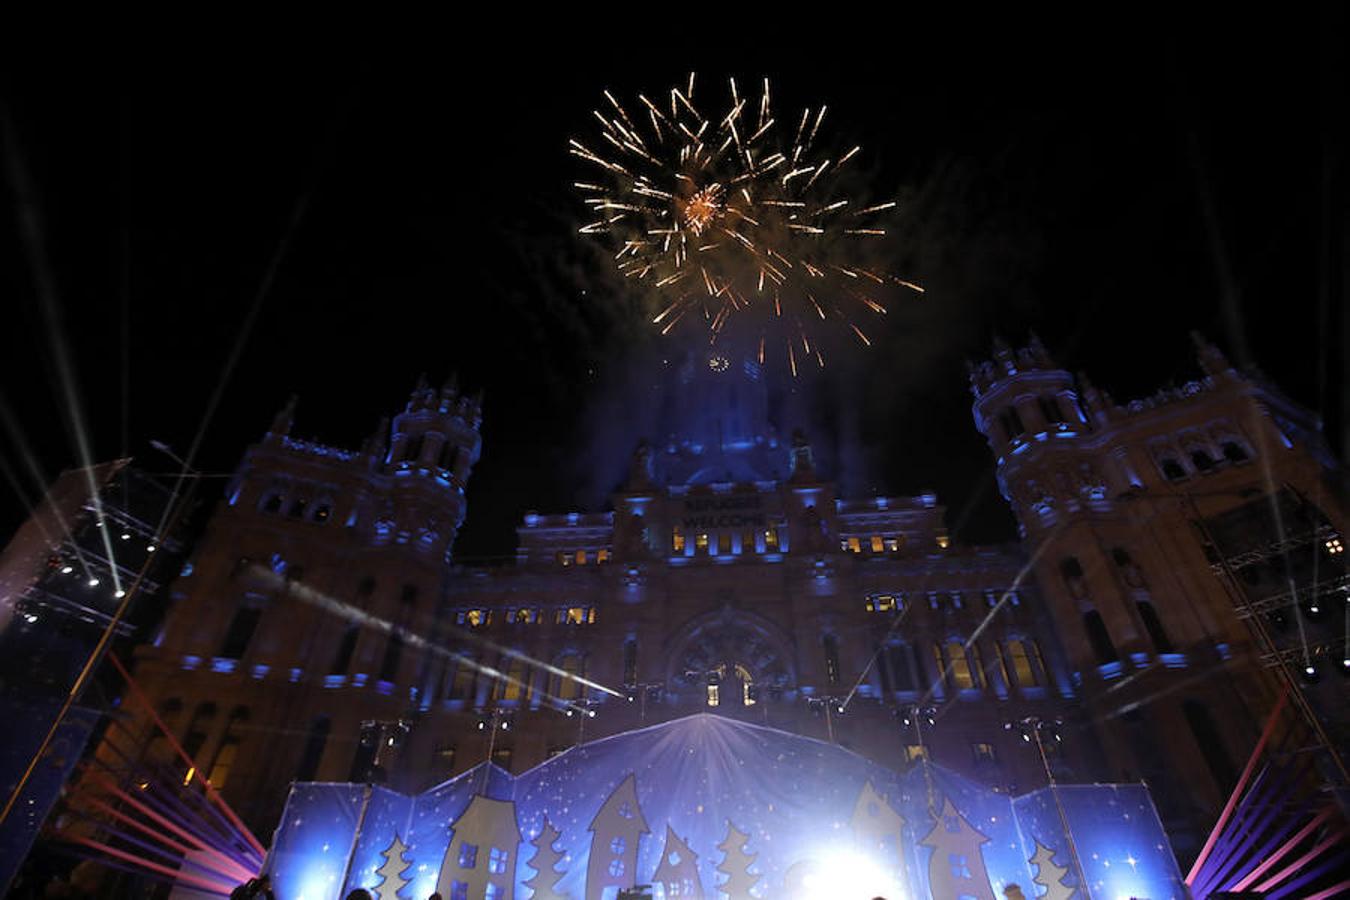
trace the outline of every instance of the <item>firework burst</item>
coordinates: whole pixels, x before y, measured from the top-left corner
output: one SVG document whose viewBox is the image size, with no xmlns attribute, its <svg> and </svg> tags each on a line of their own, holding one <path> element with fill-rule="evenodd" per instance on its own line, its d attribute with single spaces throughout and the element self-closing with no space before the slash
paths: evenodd
<svg viewBox="0 0 1350 900">
<path fill-rule="evenodd" d="M 616 247 L 615 260 L 622 275 L 652 285 L 663 299 L 653 321 L 666 334 L 692 313 L 705 322 L 713 342 L 736 320 L 758 331 L 758 356 L 763 364 L 767 339 L 782 339 L 793 375 L 801 362 L 825 363 L 816 329 L 837 322 L 866 346 L 871 343 L 861 323 L 867 317 L 885 315 L 885 287 L 896 284 L 920 293 L 919 286 L 858 262 L 863 243 L 886 234 L 880 220 L 895 202 L 871 203 L 846 195 L 841 178 L 861 150 L 857 145 L 834 158 L 817 149 L 828 108 L 808 109 L 785 124 L 774 118 L 767 78 L 757 101 L 743 95 L 731 78 L 728 109 L 716 117 L 705 117 L 695 103 L 695 75 L 656 102 L 639 93 L 631 112 L 606 90 L 606 106 L 593 112 L 600 125 L 599 142 L 570 141 L 570 152 L 597 169 L 598 178 L 575 182 L 594 218 L 580 232 L 609 235 Z"/>
</svg>

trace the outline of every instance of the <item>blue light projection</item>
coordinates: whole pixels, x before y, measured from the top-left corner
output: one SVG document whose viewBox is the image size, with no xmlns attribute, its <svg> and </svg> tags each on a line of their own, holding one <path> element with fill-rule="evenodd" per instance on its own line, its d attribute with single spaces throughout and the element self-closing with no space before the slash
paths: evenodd
<svg viewBox="0 0 1350 900">
<path fill-rule="evenodd" d="M 380 900 L 422 900 L 431 894 L 510 900 L 559 897 L 599 900 L 628 885 L 653 883 L 655 898 L 682 896 L 817 897 L 821 880 L 848 868 L 854 879 L 839 897 L 965 897 L 998 900 L 1013 883 L 1028 897 L 1068 898 L 1078 884 L 1077 867 L 1060 820 L 1061 805 L 1093 898 L 1183 898 L 1182 881 L 1147 790 L 1142 786 L 1078 786 L 1046 789 L 1013 800 L 932 764 L 920 763 L 900 774 L 832 744 L 712 715 L 698 715 L 578 746 L 516 777 L 486 763 L 416 797 L 361 785 L 299 784 L 293 788 L 267 864 L 281 896 L 303 900 L 337 900 L 360 886 Z"/>
</svg>

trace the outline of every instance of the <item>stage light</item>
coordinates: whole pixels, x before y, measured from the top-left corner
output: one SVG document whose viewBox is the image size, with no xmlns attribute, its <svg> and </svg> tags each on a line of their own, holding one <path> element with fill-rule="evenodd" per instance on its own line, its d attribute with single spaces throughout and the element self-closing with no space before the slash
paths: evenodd
<svg viewBox="0 0 1350 900">
<path fill-rule="evenodd" d="M 1342 660 L 1340 671 L 1342 675 L 1350 677 L 1350 657 L 1347 657 Z"/>
<path fill-rule="evenodd" d="M 90 587 L 96 587 L 100 584 L 100 580 L 96 577 L 92 577 L 88 579 L 87 584 Z"/>
<path fill-rule="evenodd" d="M 568 717 L 573 717 L 576 713 L 576 709 L 572 707 L 568 707 L 565 711 L 565 715 Z"/>
<path fill-rule="evenodd" d="M 68 565 L 61 568 L 61 574 L 71 574 L 73 571 L 73 567 Z"/>
<path fill-rule="evenodd" d="M 114 592 L 114 597 L 119 599 L 125 596 L 126 590 L 119 589 Z"/>
<path fill-rule="evenodd" d="M 596 717 L 597 713 L 594 709 L 587 709 L 586 713 L 588 717 L 592 718 Z"/>
<path fill-rule="evenodd" d="M 794 895 L 794 900 L 863 900 L 883 896 L 889 900 L 903 900 L 902 888 L 897 879 L 872 858 L 855 850 L 840 848 L 826 851 L 820 864 L 802 877 L 800 888 Z"/>
<path fill-rule="evenodd" d="M 1308 684 L 1316 684 L 1320 679 L 1317 667 L 1310 663 L 1302 667 L 1301 676 L 1302 680 Z"/>
<path fill-rule="evenodd" d="M 152 553 L 157 550 L 157 546 L 154 544 L 148 544 L 145 552 Z"/>
<path fill-rule="evenodd" d="M 120 535 L 122 541 L 130 540 L 131 536 L 129 532 L 125 532 Z"/>
</svg>

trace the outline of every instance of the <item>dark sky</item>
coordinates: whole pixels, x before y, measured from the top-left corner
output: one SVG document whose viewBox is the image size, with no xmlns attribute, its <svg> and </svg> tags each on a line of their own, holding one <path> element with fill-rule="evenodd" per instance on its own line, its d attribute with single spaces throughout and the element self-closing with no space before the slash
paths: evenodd
<svg viewBox="0 0 1350 900">
<path fill-rule="evenodd" d="M 633 370 L 670 351 L 643 324 L 575 229 L 582 211 L 567 184 L 581 172 L 565 152 L 567 137 L 590 134 L 589 114 L 606 86 L 622 96 L 667 89 L 693 68 L 711 92 L 731 73 L 748 83 L 770 75 L 782 109 L 830 103 L 833 131 L 864 146 L 876 196 L 902 200 L 889 247 L 895 268 L 927 286 L 924 300 L 899 307 L 871 350 L 797 388 L 826 432 L 844 420 L 861 436 L 867 468 L 844 479 L 854 491 L 939 489 L 961 538 L 993 541 L 1011 536 L 1011 523 L 993 488 L 992 463 L 971 422 L 963 359 L 984 354 L 995 331 L 1019 340 L 1033 327 L 1063 362 L 1124 399 L 1194 376 L 1187 331 L 1198 327 L 1235 355 L 1247 354 L 1300 401 L 1340 403 L 1344 369 L 1337 349 L 1346 266 L 1344 10 L 1293 5 L 1267 17 L 1120 20 L 852 21 L 766 33 L 715 35 L 694 24 L 678 49 L 647 45 L 631 36 L 511 40 L 503 29 L 460 34 L 451 45 L 420 46 L 188 49 L 49 61 L 39 77 L 5 79 L 6 170 L 0 238 L 4 323 L 0 389 L 46 474 L 75 463 L 28 253 L 15 228 L 16 162 L 28 171 L 96 458 L 131 452 L 158 469 L 149 438 L 187 449 L 274 258 L 278 264 L 204 438 L 198 466 L 228 472 L 291 392 L 300 394 L 298 433 L 351 446 L 402 403 L 419 372 L 440 380 L 452 371 L 486 394 L 483 459 L 471 483 L 463 556 L 508 554 L 521 512 L 599 506 L 636 438 L 625 426 Z M 24 506 L 5 484 L 0 535 L 18 525 Z M 2 434 L 0 455 L 18 466 L 14 435 Z"/>
</svg>

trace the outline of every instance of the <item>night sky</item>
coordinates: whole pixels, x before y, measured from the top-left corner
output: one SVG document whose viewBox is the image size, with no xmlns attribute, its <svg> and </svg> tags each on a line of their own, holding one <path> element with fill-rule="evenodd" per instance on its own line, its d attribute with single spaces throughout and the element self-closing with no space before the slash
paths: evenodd
<svg viewBox="0 0 1350 900">
<path fill-rule="evenodd" d="M 1345 369 L 1338 349 L 1347 266 L 1345 9 L 1287 8 L 1269 17 L 1111 20 L 896 21 L 800 24 L 778 36 L 690 22 L 677 50 L 626 36 L 519 40 L 485 27 L 436 46 L 229 48 L 48 59 L 40 77 L 5 80 L 0 280 L 5 315 L 0 390 L 48 476 L 75 463 L 28 252 L 15 227 L 16 165 L 29 173 L 96 459 L 133 453 L 152 471 L 172 468 L 147 445 L 152 437 L 186 452 L 270 267 L 277 266 L 196 458 L 204 472 L 228 472 L 292 392 L 300 394 L 297 434 L 351 447 L 402 404 L 420 372 L 438 383 L 451 372 L 485 394 L 484 455 L 471 483 L 461 557 L 509 555 L 521 513 L 602 507 L 638 437 L 626 423 L 635 375 L 680 349 L 658 339 L 617 286 L 600 252 L 575 232 L 584 211 L 568 184 L 584 172 L 565 152 L 568 137 L 593 135 L 590 114 L 607 87 L 624 97 L 665 90 L 697 69 L 705 96 L 721 96 L 727 74 L 749 84 L 768 74 L 782 110 L 829 103 L 833 135 L 863 145 L 874 197 L 901 201 L 887 249 L 893 268 L 928 288 L 923 300 L 899 303 L 871 348 L 796 386 L 807 425 L 824 442 L 847 420 L 867 465 L 842 475 L 851 493 L 939 491 L 960 540 L 1008 540 L 1014 527 L 993 486 L 992 461 L 971 420 L 963 360 L 986 355 L 994 332 L 1020 342 L 1034 328 L 1062 363 L 1125 400 L 1196 376 L 1187 331 L 1198 328 L 1339 425 Z M 9 485 L 0 485 L 0 537 L 17 527 L 25 508 Z M 13 434 L 0 434 L 0 457 L 19 466 Z"/>
</svg>

